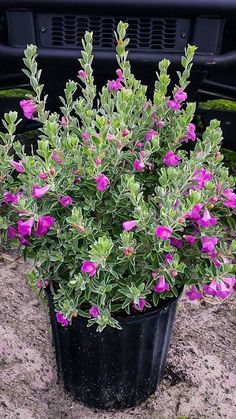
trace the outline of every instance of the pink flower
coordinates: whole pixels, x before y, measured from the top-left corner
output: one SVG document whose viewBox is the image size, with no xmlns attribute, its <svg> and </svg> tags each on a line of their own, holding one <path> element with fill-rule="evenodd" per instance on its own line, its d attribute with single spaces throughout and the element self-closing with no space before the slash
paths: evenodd
<svg viewBox="0 0 236 419">
<path fill-rule="evenodd" d="M 132 230 L 133 228 L 137 227 L 137 221 L 135 220 L 131 220 L 129 221 L 123 222 L 122 227 L 123 225 L 123 230 L 128 231 Z"/>
<path fill-rule="evenodd" d="M 122 137 L 125 137 L 130 134 L 130 129 L 129 131 L 126 127 L 122 132 Z"/>
<path fill-rule="evenodd" d="M 143 170 L 145 168 L 145 164 L 141 161 L 136 159 L 133 164 L 133 166 L 134 170 L 139 171 Z"/>
<path fill-rule="evenodd" d="M 215 248 L 218 242 L 218 238 L 214 237 L 204 236 L 201 239 L 202 247 L 201 252 L 204 253 L 208 253 L 208 254 L 212 252 Z"/>
<path fill-rule="evenodd" d="M 137 145 L 137 147 L 142 148 L 146 145 L 145 144 L 144 142 L 138 142 Z"/>
<path fill-rule="evenodd" d="M 7 231 L 7 236 L 9 239 L 13 239 L 17 236 L 17 232 L 15 228 L 11 226 L 8 226 Z"/>
<path fill-rule="evenodd" d="M 64 326 L 68 326 L 69 322 L 63 314 L 62 312 L 57 312 L 56 314 L 56 318 L 58 322 Z"/>
<path fill-rule="evenodd" d="M 177 166 L 179 165 L 180 157 L 173 152 L 174 151 L 171 151 L 167 152 L 164 158 L 163 163 L 169 166 Z"/>
<path fill-rule="evenodd" d="M 207 209 L 204 212 L 203 217 L 197 221 L 197 223 L 199 226 L 200 227 L 208 227 L 213 226 L 217 224 L 217 219 L 216 217 L 212 217 Z"/>
<path fill-rule="evenodd" d="M 144 311 L 143 310 L 146 304 L 146 300 L 144 299 L 139 299 L 138 304 L 134 304 L 133 306 L 136 310 L 140 311 Z"/>
<path fill-rule="evenodd" d="M 34 218 L 31 218 L 25 221 L 19 220 L 18 223 L 18 231 L 20 235 L 24 237 L 25 236 L 30 236 L 32 232 L 32 228 L 34 223 Z"/>
<path fill-rule="evenodd" d="M 184 142 L 188 143 L 189 140 L 194 141 L 196 140 L 196 131 L 195 133 L 196 128 L 194 124 L 190 123 L 187 127 L 187 130 L 186 137 L 181 141 Z"/>
<path fill-rule="evenodd" d="M 86 71 L 85 71 L 81 69 L 81 70 L 78 71 L 78 76 L 82 79 L 88 78 L 87 77 L 87 75 Z"/>
<path fill-rule="evenodd" d="M 46 186 L 42 187 L 35 185 L 32 188 L 32 197 L 36 199 L 38 199 L 45 195 L 49 190 L 49 187 Z"/>
<path fill-rule="evenodd" d="M 234 285 L 235 285 L 235 279 L 234 277 L 230 277 L 228 278 L 223 278 L 223 280 L 218 281 L 214 280 L 209 284 L 203 286 L 204 292 L 209 295 L 215 296 L 223 299 L 227 297 L 232 293 Z"/>
<path fill-rule="evenodd" d="M 95 180 L 97 186 L 97 190 L 102 191 L 106 190 L 109 184 L 110 184 L 110 180 L 102 173 L 100 173 Z"/>
<path fill-rule="evenodd" d="M 157 125 L 159 128 L 163 128 L 165 126 L 165 122 L 163 120 L 159 120 L 157 123 Z"/>
<path fill-rule="evenodd" d="M 38 220 L 38 224 L 36 232 L 36 236 L 38 236 L 38 237 L 46 235 L 49 229 L 54 225 L 55 221 L 56 220 L 52 217 L 48 215 L 41 215 Z"/>
<path fill-rule="evenodd" d="M 168 100 L 167 103 L 167 107 L 168 105 L 169 109 L 176 111 L 178 111 L 180 108 L 180 103 L 174 100 Z"/>
<path fill-rule="evenodd" d="M 193 246 L 195 244 L 196 238 L 192 235 L 184 235 L 183 238 L 187 241 L 190 246 Z"/>
<path fill-rule="evenodd" d="M 200 219 L 201 217 L 201 215 L 199 213 L 203 206 L 202 204 L 198 204 L 194 205 L 190 213 L 187 214 L 187 218 L 189 218 L 193 221 L 196 221 Z"/>
<path fill-rule="evenodd" d="M 114 139 L 114 135 L 109 133 L 109 131 L 106 135 L 106 139 L 109 141 L 115 140 Z"/>
<path fill-rule="evenodd" d="M 89 276 L 94 277 L 92 276 L 96 275 L 96 271 L 97 267 L 96 264 L 88 260 L 84 261 L 81 267 L 81 271 L 87 273 L 88 273 Z"/>
<path fill-rule="evenodd" d="M 20 101 L 20 105 L 23 111 L 24 115 L 27 119 L 34 119 L 34 114 L 37 110 L 37 107 L 35 103 L 31 99 L 29 100 L 24 100 Z"/>
<path fill-rule="evenodd" d="M 126 257 L 127 257 L 131 256 L 134 252 L 135 251 L 134 247 L 130 246 L 126 248 L 125 248 L 123 252 Z"/>
<path fill-rule="evenodd" d="M 56 163 L 61 164 L 63 161 L 61 157 L 59 157 L 58 153 L 54 152 L 51 154 L 51 159 L 55 161 Z"/>
<path fill-rule="evenodd" d="M 108 80 L 108 88 L 110 92 L 117 91 L 117 90 L 121 90 L 123 88 L 123 84 L 122 86 L 120 78 L 115 79 L 117 80 Z"/>
<path fill-rule="evenodd" d="M 159 277 L 159 281 L 156 284 L 154 288 L 154 291 L 157 293 L 161 293 L 165 291 L 169 291 L 170 287 L 168 286 L 170 285 L 165 282 L 165 278 L 163 274 L 162 276 Z"/>
<path fill-rule="evenodd" d="M 193 301 L 197 299 L 199 299 L 203 297 L 203 294 L 200 292 L 198 290 L 195 285 L 192 285 L 189 291 L 186 292 L 186 294 L 191 301 Z"/>
<path fill-rule="evenodd" d="M 123 73 L 121 69 L 117 69 L 116 72 L 117 75 L 120 80 L 123 80 L 124 76 L 123 78 Z"/>
<path fill-rule="evenodd" d="M 95 160 L 95 162 L 96 166 L 97 166 L 101 165 L 102 161 L 98 156 Z"/>
<path fill-rule="evenodd" d="M 48 174 L 44 173 L 45 172 L 40 172 L 39 175 L 40 178 L 44 180 L 48 178 Z"/>
<path fill-rule="evenodd" d="M 171 262 L 172 262 L 174 258 L 172 254 L 169 253 L 164 256 L 164 261 L 166 265 L 168 265 L 170 261 Z"/>
<path fill-rule="evenodd" d="M 16 171 L 20 173 L 24 173 L 25 171 L 24 167 L 23 166 L 21 161 L 17 162 L 13 160 L 12 162 L 11 160 L 11 165 Z"/>
<path fill-rule="evenodd" d="M 175 101 L 180 102 L 182 102 L 186 100 L 187 99 L 187 95 L 186 92 L 183 91 L 183 89 L 178 89 L 175 94 L 174 97 Z"/>
<path fill-rule="evenodd" d="M 83 132 L 82 135 L 82 139 L 86 141 L 88 141 L 90 138 L 90 134 L 87 132 Z"/>
<path fill-rule="evenodd" d="M 4 200 L 2 201 L 5 203 L 18 204 L 19 200 L 19 198 L 20 194 L 18 193 L 14 194 L 9 192 L 4 192 L 6 193 L 3 193 Z"/>
<path fill-rule="evenodd" d="M 156 233 L 157 237 L 163 240 L 168 240 L 170 237 L 172 233 L 172 229 L 169 228 L 165 226 L 158 225 L 156 229 Z"/>
<path fill-rule="evenodd" d="M 151 129 L 147 131 L 144 136 L 146 141 L 150 142 L 153 138 L 157 136 L 158 134 L 155 130 Z"/>
<path fill-rule="evenodd" d="M 100 313 L 100 311 L 98 307 L 96 306 L 92 306 L 89 310 L 89 314 L 94 318 L 95 318 L 99 317 Z"/>
<path fill-rule="evenodd" d="M 63 128 L 67 128 L 68 126 L 69 121 L 67 117 L 66 116 L 62 116 L 60 123 Z"/>
<path fill-rule="evenodd" d="M 170 244 L 175 247 L 179 249 L 182 249 L 184 247 L 184 243 L 183 240 L 175 238 L 171 238 L 170 240 Z"/>
<path fill-rule="evenodd" d="M 199 189 L 203 189 L 205 186 L 206 182 L 210 181 L 212 178 L 212 176 L 210 172 L 204 169 L 200 169 L 196 171 L 195 172 L 193 175 L 193 180 L 197 182 Z"/>
<path fill-rule="evenodd" d="M 61 196 L 59 200 L 60 204 L 64 207 L 66 207 L 72 204 L 73 201 L 71 197 L 67 195 L 63 196 Z"/>
<path fill-rule="evenodd" d="M 226 206 L 230 208 L 236 208 L 236 195 L 230 187 L 229 189 L 222 190 L 222 195 L 226 197 L 226 200 L 222 203 Z"/>
</svg>

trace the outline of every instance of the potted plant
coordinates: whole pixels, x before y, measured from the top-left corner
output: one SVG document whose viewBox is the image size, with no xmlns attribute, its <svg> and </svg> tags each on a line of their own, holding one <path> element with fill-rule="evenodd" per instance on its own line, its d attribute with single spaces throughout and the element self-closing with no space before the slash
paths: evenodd
<svg viewBox="0 0 236 419">
<path fill-rule="evenodd" d="M 228 148 L 235 151 L 236 149 L 235 130 L 236 132 L 236 102 L 231 100 L 221 99 L 214 99 L 199 103 L 198 109 L 198 113 L 201 122 L 204 128 L 208 125 L 212 119 L 216 118 L 221 121 L 221 126 L 223 133 L 224 140 L 223 141 L 224 147 Z"/>
<path fill-rule="evenodd" d="M 116 35 L 118 68 L 115 79 L 108 82 L 97 97 L 92 70 L 92 33 L 85 33 L 78 75 L 83 93 L 77 98 L 77 82 L 67 81 L 61 109 L 62 116 L 45 110 L 46 98 L 41 99 L 42 87 L 36 60 L 36 47 L 31 45 L 26 48 L 24 61 L 35 96 L 22 106 L 27 117 L 33 117 L 43 125 L 36 153 L 29 157 L 14 139 L 17 116 L 15 111 L 5 115 L 4 125 L 7 132 L 1 134 L 1 234 L 11 241 L 12 246 L 19 246 L 26 258 L 34 258 L 35 266 L 29 277 L 31 285 L 46 292 L 49 306 L 59 372 L 66 388 L 79 400 L 87 405 L 106 409 L 132 406 L 144 400 L 155 391 L 164 368 L 177 302 L 184 286 L 188 287 L 187 295 L 191 300 L 200 299 L 205 294 L 224 299 L 231 294 L 235 283 L 232 260 L 236 245 L 225 241 L 225 224 L 236 207 L 236 195 L 233 191 L 234 180 L 223 165 L 220 151 L 221 133 L 218 121 L 212 121 L 201 140 L 196 138 L 193 121 L 195 103 L 186 103 L 186 93 L 195 47 L 188 46 L 182 59 L 183 73 L 178 73 L 179 81 L 170 97 L 166 95 L 170 80 L 167 72 L 169 60 L 160 61 L 153 101 L 146 99 L 146 87 L 132 75 L 126 49 L 129 41 L 125 37 L 127 24 L 120 22 Z M 183 146 L 188 141 L 196 146 L 190 153 Z M 12 159 L 12 148 L 19 158 Z"/>
</svg>

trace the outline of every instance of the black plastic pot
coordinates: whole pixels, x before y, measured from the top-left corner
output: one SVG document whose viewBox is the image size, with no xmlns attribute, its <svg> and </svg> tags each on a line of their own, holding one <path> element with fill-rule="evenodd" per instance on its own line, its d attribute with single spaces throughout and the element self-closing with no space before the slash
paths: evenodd
<svg viewBox="0 0 236 419">
<path fill-rule="evenodd" d="M 201 121 L 203 125 L 204 129 L 209 125 L 212 119 L 216 119 L 220 121 L 223 134 L 223 146 L 236 152 L 236 112 L 228 110 L 210 109 L 206 109 L 198 108 L 198 115 L 200 115 Z"/>
<path fill-rule="evenodd" d="M 100 333 L 96 331 L 96 326 L 87 327 L 87 319 L 80 317 L 74 318 L 72 326 L 64 327 L 56 321 L 53 302 L 51 295 L 47 293 L 59 375 L 63 380 L 65 389 L 71 393 L 77 400 L 90 407 L 104 409 L 120 409 L 134 406 L 145 400 L 155 391 L 163 373 L 174 322 L 177 301 L 179 297 L 171 299 L 158 309 L 147 313 L 124 317 L 117 317 L 122 327 L 122 331 L 108 327 Z"/>
</svg>

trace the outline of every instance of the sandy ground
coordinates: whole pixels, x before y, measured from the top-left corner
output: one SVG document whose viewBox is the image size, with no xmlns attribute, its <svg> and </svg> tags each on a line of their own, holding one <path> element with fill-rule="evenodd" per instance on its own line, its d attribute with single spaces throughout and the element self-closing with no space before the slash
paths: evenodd
<svg viewBox="0 0 236 419">
<path fill-rule="evenodd" d="M 0 418 L 21 419 L 130 419 L 138 418 L 145 419 L 201 419 L 236 418 L 236 299 L 234 295 L 226 304 L 192 303 L 182 300 L 179 305 L 175 328 L 163 381 L 155 394 L 149 400 L 138 407 L 121 412 L 104 412 L 91 410 L 74 401 L 66 394 L 58 383 L 54 355 L 51 343 L 50 329 L 46 304 L 39 300 L 26 284 L 24 274 L 27 268 L 23 261 L 1 257 L 0 266 L 0 277 L 1 291 L 0 304 L 1 320 L 0 324 L 1 334 L 1 389 Z"/>
</svg>

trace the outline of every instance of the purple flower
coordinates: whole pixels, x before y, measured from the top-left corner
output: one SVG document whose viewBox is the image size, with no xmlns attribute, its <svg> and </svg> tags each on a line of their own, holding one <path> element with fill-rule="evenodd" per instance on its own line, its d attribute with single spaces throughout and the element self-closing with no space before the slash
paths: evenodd
<svg viewBox="0 0 236 419">
<path fill-rule="evenodd" d="M 63 128 L 67 128 L 69 123 L 69 121 L 67 117 L 66 116 L 62 116 L 60 123 Z"/>
<path fill-rule="evenodd" d="M 21 161 L 17 162 L 13 160 L 11 161 L 11 165 L 17 172 L 22 173 L 26 172 L 25 171 L 25 170 L 23 166 Z"/>
<path fill-rule="evenodd" d="M 9 239 L 13 239 L 17 236 L 17 232 L 15 228 L 11 226 L 8 226 L 7 231 L 7 236 Z"/>
<path fill-rule="evenodd" d="M 174 258 L 172 254 L 169 253 L 164 256 L 164 261 L 166 265 L 170 263 L 168 262 L 172 262 Z"/>
<path fill-rule="evenodd" d="M 123 87 L 122 83 L 121 85 L 121 80 L 122 79 L 118 78 L 115 80 L 108 80 L 108 88 L 110 92 L 117 91 L 117 90 L 121 90 Z"/>
<path fill-rule="evenodd" d="M 234 285 L 235 285 L 235 279 L 234 277 L 231 277 L 227 278 L 223 278 L 223 279 L 219 281 L 213 280 L 210 284 L 206 285 L 203 286 L 204 292 L 209 295 L 218 297 L 223 299 L 227 297 L 232 293 Z"/>
<path fill-rule="evenodd" d="M 229 189 L 222 190 L 222 195 L 226 197 L 226 200 L 222 203 L 227 207 L 235 209 L 236 207 L 236 195 L 230 187 Z"/>
<path fill-rule="evenodd" d="M 146 300 L 144 299 L 139 299 L 138 304 L 134 304 L 133 306 L 136 310 L 140 311 L 144 311 L 143 310 L 146 304 Z"/>
<path fill-rule="evenodd" d="M 202 204 L 198 204 L 194 205 L 190 213 L 187 214 L 187 218 L 189 218 L 193 221 L 196 221 L 200 219 L 201 217 L 201 215 L 199 213 L 203 206 Z"/>
<path fill-rule="evenodd" d="M 19 220 L 18 223 L 18 231 L 20 235 L 24 237 L 25 236 L 30 236 L 32 232 L 32 228 L 34 223 L 34 218 L 31 218 L 25 221 Z"/>
<path fill-rule="evenodd" d="M 196 128 L 194 124 L 190 123 L 187 127 L 186 139 L 185 137 L 182 141 L 182 142 L 186 142 L 187 144 L 188 140 L 195 141 L 196 139 Z"/>
<path fill-rule="evenodd" d="M 97 190 L 102 191 L 106 190 L 109 184 L 110 184 L 110 180 L 102 173 L 101 173 L 96 177 L 95 181 L 97 186 Z"/>
<path fill-rule="evenodd" d="M 184 235 L 183 237 L 191 247 L 192 246 L 195 244 L 196 238 L 192 235 Z"/>
<path fill-rule="evenodd" d="M 203 189 L 205 186 L 206 182 L 210 181 L 212 178 L 212 176 L 210 172 L 204 169 L 200 169 L 196 171 L 195 171 L 193 175 L 193 180 L 197 182 L 199 189 Z"/>
<path fill-rule="evenodd" d="M 214 237 L 204 236 L 201 239 L 202 247 L 201 252 L 204 253 L 208 253 L 208 254 L 212 252 L 215 248 L 218 242 L 218 238 Z"/>
<path fill-rule="evenodd" d="M 153 129 L 149 129 L 145 134 L 144 136 L 146 141 L 149 142 L 155 137 L 159 134 L 154 130 Z"/>
<path fill-rule="evenodd" d="M 163 120 L 159 120 L 157 123 L 157 125 L 159 128 L 163 128 L 165 126 L 165 122 Z"/>
<path fill-rule="evenodd" d="M 129 221 L 123 222 L 122 226 L 123 228 L 123 230 L 128 231 L 132 230 L 133 228 L 137 227 L 137 221 L 135 220 L 131 220 Z"/>
<path fill-rule="evenodd" d="M 44 173 L 45 172 L 40 172 L 39 175 L 40 178 L 44 180 L 48 178 L 48 174 Z"/>
<path fill-rule="evenodd" d="M 192 285 L 190 289 L 186 293 L 186 294 L 191 301 L 195 301 L 193 300 L 199 299 L 203 297 L 203 294 L 200 292 L 198 290 L 195 285 Z"/>
<path fill-rule="evenodd" d="M 96 166 L 100 166 L 102 162 L 102 160 L 98 157 L 96 157 L 95 162 Z"/>
<path fill-rule="evenodd" d="M 28 246 L 29 245 L 29 241 L 24 238 L 25 237 L 20 237 L 19 239 L 20 245 L 24 246 Z"/>
<path fill-rule="evenodd" d="M 182 249 L 184 247 L 184 243 L 183 240 L 175 238 L 172 237 L 170 240 L 170 244 L 175 247 L 179 249 Z"/>
<path fill-rule="evenodd" d="M 63 314 L 62 312 L 57 312 L 56 314 L 56 318 L 58 322 L 64 326 L 68 326 L 69 322 Z"/>
<path fill-rule="evenodd" d="M 172 233 L 172 229 L 169 228 L 165 226 L 158 225 L 156 229 L 156 233 L 157 237 L 163 240 L 168 240 L 170 237 Z"/>
<path fill-rule="evenodd" d="M 174 97 L 175 101 L 180 102 L 182 102 L 186 100 L 187 99 L 187 95 L 186 92 L 183 91 L 183 89 L 178 89 L 175 94 Z"/>
<path fill-rule="evenodd" d="M 175 209 L 179 206 L 180 202 L 179 198 L 178 200 L 177 198 L 173 205 L 174 210 Z"/>
<path fill-rule="evenodd" d="M 96 273 L 97 265 L 94 263 L 88 260 L 84 261 L 81 267 L 81 271 L 87 273 L 88 273 L 89 276 L 94 277 L 92 276 L 96 275 Z"/>
<path fill-rule="evenodd" d="M 85 71 L 81 69 L 81 70 L 78 71 L 78 76 L 82 79 L 88 78 L 87 77 L 87 75 L 86 71 Z"/>
<path fill-rule="evenodd" d="M 109 133 L 109 131 L 106 135 L 106 139 L 109 141 L 115 140 L 114 139 L 114 135 Z"/>
<path fill-rule="evenodd" d="M 61 164 L 63 161 L 61 157 L 59 157 L 58 153 L 54 152 L 51 154 L 51 159 L 55 161 L 56 163 Z"/>
<path fill-rule="evenodd" d="M 117 75 L 120 80 L 123 80 L 124 76 L 123 77 L 123 73 L 121 69 L 117 69 L 116 72 Z"/>
<path fill-rule="evenodd" d="M 20 194 L 18 193 L 14 194 L 9 192 L 5 192 L 3 195 L 4 199 L 3 202 L 5 203 L 18 204 L 19 200 L 19 198 Z"/>
<path fill-rule="evenodd" d="M 125 137 L 130 134 L 130 129 L 129 131 L 126 127 L 122 132 L 122 137 Z"/>
<path fill-rule="evenodd" d="M 167 152 L 164 158 L 163 162 L 165 165 L 172 166 L 177 166 L 179 165 L 180 157 L 173 152 L 174 151 L 170 151 L 168 152 Z"/>
<path fill-rule="evenodd" d="M 100 311 L 99 307 L 95 306 L 92 306 L 89 310 L 89 314 L 94 318 L 95 318 L 99 317 L 100 313 Z"/>
<path fill-rule="evenodd" d="M 212 217 L 207 209 L 204 212 L 203 217 L 197 221 L 197 223 L 199 226 L 200 227 L 208 227 L 213 226 L 217 224 L 217 219 L 216 217 Z"/>
<path fill-rule="evenodd" d="M 134 170 L 139 171 L 143 170 L 145 168 L 145 164 L 141 161 L 136 159 L 134 162 L 133 166 Z"/>
<path fill-rule="evenodd" d="M 33 101 L 34 100 L 23 100 L 21 101 L 20 102 L 20 107 L 22 108 L 24 115 L 27 119 L 34 119 L 34 114 L 37 110 L 37 106 L 36 105 Z"/>
<path fill-rule="evenodd" d="M 159 281 L 156 284 L 154 288 L 154 291 L 157 293 L 161 293 L 165 291 L 169 291 L 170 287 L 168 286 L 170 285 L 165 282 L 165 278 L 163 274 L 162 276 L 159 277 Z"/>
<path fill-rule="evenodd" d="M 73 201 L 71 197 L 67 195 L 63 196 L 61 196 L 59 200 L 60 204 L 64 207 L 66 207 L 72 204 Z"/>
<path fill-rule="evenodd" d="M 56 220 L 52 217 L 48 215 L 41 215 L 38 220 L 38 224 L 36 232 L 36 236 L 42 236 L 46 235 L 49 229 L 54 225 L 55 221 Z"/>
<path fill-rule="evenodd" d="M 167 103 L 167 107 L 168 105 L 169 109 L 171 109 L 175 111 L 178 111 L 180 108 L 180 103 L 174 100 L 168 100 Z"/>
<path fill-rule="evenodd" d="M 90 138 L 90 134 L 87 132 L 83 132 L 82 135 L 82 139 L 86 141 L 88 141 Z"/>
<path fill-rule="evenodd" d="M 42 187 L 35 185 L 32 188 L 32 197 L 36 199 L 40 199 L 43 196 L 49 191 L 49 187 L 46 186 Z"/>
</svg>

